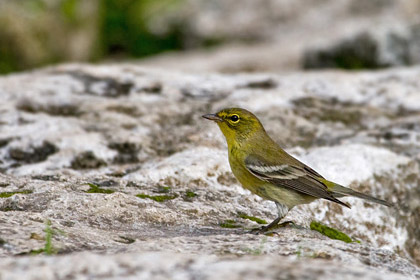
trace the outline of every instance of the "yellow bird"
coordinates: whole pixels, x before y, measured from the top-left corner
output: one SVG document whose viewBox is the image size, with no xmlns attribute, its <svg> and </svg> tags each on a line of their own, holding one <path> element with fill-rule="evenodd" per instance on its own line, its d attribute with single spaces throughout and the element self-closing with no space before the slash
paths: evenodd
<svg viewBox="0 0 420 280">
<path fill-rule="evenodd" d="M 317 199 L 322 198 L 350 208 L 349 204 L 343 202 L 337 199 L 346 196 L 353 196 L 384 205 L 391 206 L 388 202 L 348 188 L 327 180 L 313 169 L 296 159 L 283 150 L 276 142 L 271 139 L 256 116 L 247 110 L 239 108 L 230 108 L 222 110 L 215 114 L 207 114 L 202 117 L 216 122 L 225 137 L 227 142 L 230 167 L 234 175 L 244 188 L 265 199 L 275 202 L 278 212 L 278 218 L 257 232 L 264 232 L 277 226 L 280 221 L 294 206 L 309 203 Z"/>
</svg>

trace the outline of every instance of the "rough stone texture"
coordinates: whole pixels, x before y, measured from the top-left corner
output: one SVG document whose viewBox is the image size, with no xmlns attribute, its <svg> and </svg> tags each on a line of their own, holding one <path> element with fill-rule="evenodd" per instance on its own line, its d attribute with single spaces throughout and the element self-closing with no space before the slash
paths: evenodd
<svg viewBox="0 0 420 280">
<path fill-rule="evenodd" d="M 335 72 L 278 75 L 258 74 L 249 75 L 189 74 L 149 69 L 128 64 L 99 66 L 66 65 L 0 78 L 0 145 L 0 192 L 24 192 L 0 198 L 0 255 L 5 258 L 1 264 L 1 279 L 28 277 L 36 270 L 44 279 L 74 277 L 113 277 L 154 275 L 157 280 L 172 272 L 182 278 L 219 279 L 223 276 L 259 275 L 263 278 L 283 277 L 317 279 L 329 275 L 343 275 L 343 279 L 401 279 L 420 277 L 419 225 L 420 219 L 419 163 L 420 156 L 420 68 L 414 68 L 355 74 Z M 388 200 L 399 206 L 395 210 L 351 198 L 343 199 L 353 205 L 350 210 L 328 202 L 320 201 L 294 208 L 287 216 L 299 226 L 282 228 L 271 236 L 250 235 L 245 231 L 261 225 L 241 217 L 243 213 L 269 221 L 275 217 L 275 206 L 242 189 L 230 173 L 224 140 L 217 127 L 199 116 L 229 106 L 245 107 L 256 113 L 272 136 L 289 151 L 330 179 Z M 308 228 L 311 220 L 318 220 L 344 232 L 361 243 L 346 243 L 328 238 Z M 51 222 L 53 252 L 69 256 L 16 256 L 33 254 L 45 248 L 46 220 Z M 22 160 L 27 155 L 38 160 Z"/>
<path fill-rule="evenodd" d="M 152 16 L 149 24 L 151 31 L 157 34 L 168 34 L 182 25 L 185 41 L 185 48 L 195 48 L 209 45 L 213 48 L 199 49 L 194 52 L 177 52 L 141 60 L 141 65 L 157 66 L 168 69 L 191 71 L 212 71 L 232 73 L 239 72 L 287 71 L 301 69 L 303 60 L 318 65 L 327 60 L 337 52 L 334 47 L 330 52 L 331 45 L 347 39 L 338 49 L 350 56 L 349 49 L 370 62 L 371 57 L 387 65 L 398 65 L 401 60 L 407 65 L 406 56 L 410 57 L 411 64 L 418 63 L 418 28 L 413 29 L 412 34 L 407 26 L 416 21 L 420 11 L 419 1 L 415 0 L 392 1 L 386 0 L 365 1 L 361 0 L 279 0 L 241 1 L 240 6 L 236 0 L 186 0 L 175 7 L 171 6 Z M 380 47 L 379 52 L 388 56 L 376 58 L 376 54 L 372 54 L 372 45 Z M 361 33 L 368 33 L 368 39 L 364 38 L 349 40 Z M 317 55 L 320 49 L 328 49 L 327 55 Z M 367 46 L 358 46 L 363 42 Z"/>
<path fill-rule="evenodd" d="M 240 6 L 236 0 L 186 0 L 173 7 L 161 7 L 161 13 L 151 15 L 149 27 L 157 33 L 163 33 L 176 24 L 182 24 L 191 36 L 189 40 L 205 40 L 210 42 L 220 40 L 241 40 L 254 42 L 264 40 L 270 40 L 281 37 L 283 32 L 290 34 L 287 28 L 304 31 L 315 30 L 320 27 L 328 27 L 328 31 L 335 30 L 336 26 L 332 26 L 331 22 L 340 25 L 344 23 L 368 27 L 367 22 L 376 22 L 382 24 L 388 19 L 394 22 L 409 20 L 416 17 L 420 7 L 418 1 L 408 0 L 400 1 L 378 0 L 368 2 L 361 0 L 297 0 L 293 1 L 287 0 L 262 0 L 257 2 L 250 0 L 242 1 Z"/>
<path fill-rule="evenodd" d="M 350 266 L 343 263 L 335 263 L 329 260 L 322 260 L 314 259 L 310 262 L 278 256 L 251 256 L 240 258 L 225 257 L 223 258 L 212 255 L 189 255 L 173 253 L 159 253 L 103 255 L 88 253 L 81 253 L 68 256 L 52 258 L 26 257 L 22 258 L 17 262 L 11 258 L 4 259 L 0 265 L 2 279 L 42 279 L 46 280 L 55 279 L 171 279 L 278 279 L 282 280 L 305 279 L 324 279 L 328 278 L 351 279 L 357 279 L 361 276 L 367 279 L 401 280 L 410 278 L 394 273 L 385 273 L 380 271 L 370 270 L 363 266 L 359 265 Z"/>
<path fill-rule="evenodd" d="M 385 30 L 375 30 L 375 32 L 365 32 L 355 35 L 354 37 L 342 40 L 332 46 L 316 49 L 309 49 L 305 52 L 303 60 L 303 67 L 307 69 L 322 68 L 368 69 L 402 66 L 403 65 L 414 65 L 420 63 L 420 22 L 407 26 Z"/>
</svg>

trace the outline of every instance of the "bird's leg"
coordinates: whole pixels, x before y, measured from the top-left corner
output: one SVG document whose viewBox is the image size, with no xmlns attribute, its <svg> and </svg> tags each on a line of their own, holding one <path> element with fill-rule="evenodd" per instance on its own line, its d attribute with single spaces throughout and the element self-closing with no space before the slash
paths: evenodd
<svg viewBox="0 0 420 280">
<path fill-rule="evenodd" d="M 293 222 L 291 221 L 286 221 L 280 224 L 279 223 L 286 215 L 288 213 L 289 209 L 286 205 L 276 202 L 275 202 L 277 207 L 278 213 L 278 217 L 274 220 L 268 225 L 263 227 L 251 230 L 251 233 L 259 234 L 264 233 L 272 229 L 285 226 L 291 223 L 293 224 Z"/>
</svg>

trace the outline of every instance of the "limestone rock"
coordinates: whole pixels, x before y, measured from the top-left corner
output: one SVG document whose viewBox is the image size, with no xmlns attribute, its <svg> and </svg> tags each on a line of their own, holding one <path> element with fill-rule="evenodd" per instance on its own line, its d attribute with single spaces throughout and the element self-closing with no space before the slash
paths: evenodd
<svg viewBox="0 0 420 280">
<path fill-rule="evenodd" d="M 221 74 L 191 74 L 140 67 L 130 64 L 92 66 L 73 63 L 0 78 L 0 121 L 1 125 L 0 146 L 0 256 L 5 257 L 0 274 L 2 279 L 30 277 L 42 268 L 44 278 L 94 275 L 112 277 L 154 275 L 158 279 L 170 273 L 191 278 L 218 279 L 244 273 L 268 278 L 282 277 L 318 279 L 326 275 L 345 275 L 349 279 L 367 278 L 400 279 L 420 276 L 419 227 L 420 194 L 419 190 L 420 130 L 420 68 L 399 69 L 372 73 L 349 73 L 331 72 L 278 75 L 270 74 L 225 75 Z M 259 116 L 270 135 L 291 153 L 310 165 L 328 178 L 395 203 L 399 207 L 392 209 L 351 198 L 344 198 L 353 208 L 348 210 L 323 200 L 297 207 L 287 215 L 299 226 L 282 228 L 271 236 L 250 235 L 246 231 L 274 219 L 276 211 L 272 202 L 262 200 L 240 187 L 230 172 L 223 138 L 215 125 L 201 118 L 203 114 L 234 106 L 246 107 Z M 332 240 L 309 228 L 311 220 L 318 220 L 345 233 L 361 243 Z M 28 256 L 39 253 L 58 253 L 66 256 Z"/>
<path fill-rule="evenodd" d="M 294 0 L 276 0 L 242 1 L 240 6 L 236 0 L 186 0 L 183 5 L 172 8 L 165 9 L 151 17 L 148 26 L 152 32 L 159 35 L 169 34 L 183 26 L 185 48 L 191 51 L 168 53 L 140 60 L 138 64 L 168 69 L 189 71 L 234 73 L 241 72 L 275 72 L 297 70 L 303 67 L 316 68 L 353 66 L 353 68 L 394 66 L 418 63 L 419 43 L 418 27 L 413 24 L 420 13 L 420 6 L 417 0 L 394 1 L 384 0 L 369 1 L 357 0 Z"/>
<path fill-rule="evenodd" d="M 350 38 L 344 39 L 330 46 L 323 48 L 310 48 L 305 52 L 303 60 L 303 67 L 307 69 L 322 68 L 368 69 L 372 69 L 388 67 L 394 67 L 406 65 L 414 65 L 420 63 L 420 23 L 415 23 L 407 26 L 385 30 L 365 31 L 355 35 Z"/>
<path fill-rule="evenodd" d="M 320 279 L 330 278 L 351 279 L 373 279 L 396 280 L 411 279 L 411 277 L 393 273 L 386 273 L 370 269 L 360 265 L 351 265 L 340 263 L 334 263 L 329 260 L 314 259 L 310 262 L 278 256 L 257 255 L 240 258 L 219 257 L 212 255 L 189 255 L 177 253 L 162 253 L 155 252 L 142 254 L 136 253 L 131 253 L 111 255 L 104 255 L 89 253 L 79 253 L 52 258 L 24 257 L 18 262 L 11 258 L 4 258 L 0 266 L 2 279 L 43 279 L 47 280 L 58 279 L 81 279 L 90 278 L 113 279 L 246 279 Z"/>
</svg>

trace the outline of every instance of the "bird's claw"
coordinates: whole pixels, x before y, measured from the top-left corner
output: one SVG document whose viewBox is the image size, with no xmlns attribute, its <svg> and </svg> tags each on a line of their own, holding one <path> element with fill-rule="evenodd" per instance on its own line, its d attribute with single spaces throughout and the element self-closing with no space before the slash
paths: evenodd
<svg viewBox="0 0 420 280">
<path fill-rule="evenodd" d="M 264 229 L 267 227 L 263 226 L 261 227 L 252 229 L 248 232 L 247 233 L 258 235 L 263 233 L 267 230 Z"/>
<path fill-rule="evenodd" d="M 289 225 L 297 226 L 296 225 L 293 221 L 285 221 L 285 222 L 278 224 L 263 226 L 259 228 L 255 228 L 249 231 L 248 233 L 259 235 L 260 234 L 267 234 L 265 235 L 272 233 L 272 231 L 276 229 L 285 227 Z"/>
</svg>

